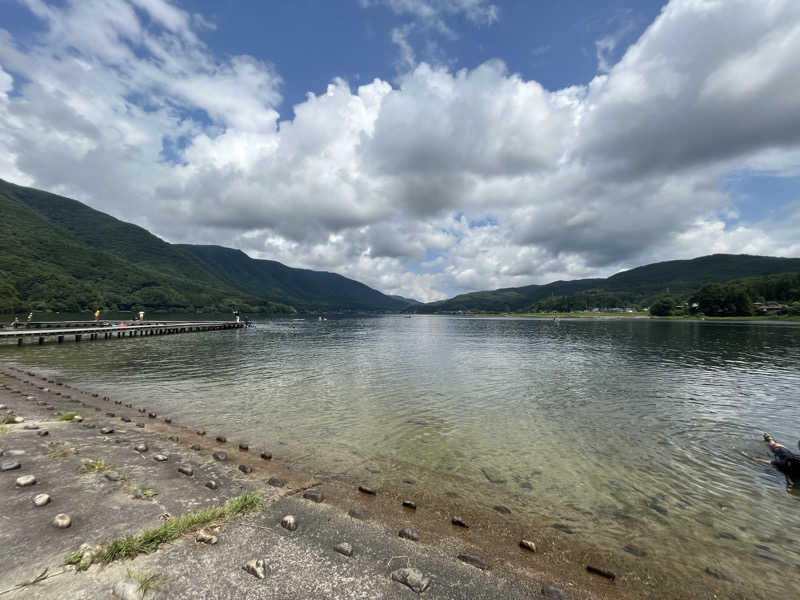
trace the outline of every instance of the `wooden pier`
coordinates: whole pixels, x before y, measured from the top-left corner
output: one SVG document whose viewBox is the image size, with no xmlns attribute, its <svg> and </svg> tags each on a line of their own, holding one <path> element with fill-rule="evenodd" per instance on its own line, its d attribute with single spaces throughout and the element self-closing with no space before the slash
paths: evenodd
<svg viewBox="0 0 800 600">
<path fill-rule="evenodd" d="M 67 339 L 74 339 L 74 341 L 138 337 L 243 328 L 246 323 L 229 321 L 201 322 L 161 321 L 136 321 L 132 324 L 103 320 L 102 321 L 40 322 L 23 323 L 16 328 L 0 329 L 0 343 L 15 343 L 20 346 L 25 342 L 44 344 L 46 339 L 54 339 L 58 343 L 62 343 Z"/>
</svg>

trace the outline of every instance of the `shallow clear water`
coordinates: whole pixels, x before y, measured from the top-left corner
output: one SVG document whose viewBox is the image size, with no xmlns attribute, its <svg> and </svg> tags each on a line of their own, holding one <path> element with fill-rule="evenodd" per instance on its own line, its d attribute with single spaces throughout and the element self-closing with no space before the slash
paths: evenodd
<svg viewBox="0 0 800 600">
<path fill-rule="evenodd" d="M 702 572 L 707 565 L 761 588 L 785 588 L 787 570 L 796 574 L 800 561 L 800 496 L 787 492 L 784 478 L 770 467 L 742 458 L 740 450 L 768 458 L 761 434 L 765 429 L 796 451 L 800 428 L 800 327 L 787 325 L 618 320 L 481 319 L 431 316 L 389 317 L 316 321 L 270 321 L 254 329 L 101 342 L 0 348 L 0 357 L 54 372 L 81 385 L 179 417 L 182 422 L 270 448 L 302 469 L 388 484 L 410 476 L 433 495 L 445 490 L 489 506 L 502 502 L 533 522 L 563 521 L 600 548 L 615 552 L 630 543 L 648 552 L 647 559 L 674 571 Z"/>
</svg>

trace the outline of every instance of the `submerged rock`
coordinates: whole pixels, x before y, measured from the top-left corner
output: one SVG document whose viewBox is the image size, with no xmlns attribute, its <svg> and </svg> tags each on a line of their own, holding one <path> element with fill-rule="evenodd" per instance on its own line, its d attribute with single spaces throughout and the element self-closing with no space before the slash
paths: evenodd
<svg viewBox="0 0 800 600">
<path fill-rule="evenodd" d="M 189 465 L 179 465 L 177 470 L 181 473 L 188 476 L 193 476 L 193 468 Z"/>
<path fill-rule="evenodd" d="M 324 500 L 324 494 L 322 489 L 317 488 L 311 489 L 304 491 L 303 498 L 319 503 Z"/>
<path fill-rule="evenodd" d="M 168 456 L 161 454 L 157 454 L 153 456 L 154 460 L 158 461 L 159 462 L 163 462 L 168 460 Z"/>
<path fill-rule="evenodd" d="M 358 490 L 363 493 L 369 495 L 376 495 L 377 491 L 373 488 L 365 485 L 359 485 Z"/>
<path fill-rule="evenodd" d="M 511 514 L 511 510 L 505 506 L 501 505 L 498 505 L 493 507 L 493 511 L 494 510 L 499 513 L 509 515 L 507 514 Z"/>
<path fill-rule="evenodd" d="M 35 495 L 32 500 L 32 501 L 35 506 L 39 507 L 47 505 L 51 500 L 51 496 L 45 493 Z"/>
<path fill-rule="evenodd" d="M 413 568 L 402 568 L 396 570 L 391 573 L 391 579 L 405 585 L 415 592 L 419 594 L 423 593 L 430 585 L 430 578 L 423 575 L 423 574 L 419 569 Z"/>
<path fill-rule="evenodd" d="M 487 480 L 492 483 L 497 484 L 501 484 L 506 483 L 506 479 L 501 476 L 498 472 L 490 468 L 486 467 L 482 467 L 481 471 Z"/>
<path fill-rule="evenodd" d="M 71 525 L 71 518 L 68 514 L 62 513 L 58 513 L 54 518 L 52 522 L 53 526 L 57 528 L 69 528 Z"/>
<path fill-rule="evenodd" d="M 568 525 L 560 523 L 556 523 L 552 525 L 552 528 L 567 534 L 574 534 L 575 532 Z"/>
<path fill-rule="evenodd" d="M 245 464 L 240 464 L 238 468 L 242 473 L 248 474 L 252 473 L 253 469 L 251 465 Z"/>
<path fill-rule="evenodd" d="M 622 548 L 626 552 L 637 557 L 642 557 L 646 556 L 646 552 L 633 545 L 627 545 Z"/>
<path fill-rule="evenodd" d="M 420 537 L 418 531 L 412 528 L 403 528 L 397 533 L 400 538 L 411 540 L 409 541 L 419 541 Z"/>
<path fill-rule="evenodd" d="M 543 597 L 552 600 L 567 600 L 568 598 L 567 594 L 561 587 L 553 585 L 547 584 L 543 584 L 541 588 L 541 593 Z"/>
<path fill-rule="evenodd" d="M 227 461 L 228 457 L 227 453 L 223 451 L 217 451 L 213 453 L 212 452 L 212 457 L 216 460 L 222 462 Z"/>
<path fill-rule="evenodd" d="M 295 531 L 298 525 L 296 519 L 293 515 L 285 515 L 281 521 L 281 526 L 289 531 Z"/>
<path fill-rule="evenodd" d="M 284 486 L 284 482 L 281 478 L 273 476 L 268 480 L 268 484 L 274 487 L 282 487 Z"/>
<path fill-rule="evenodd" d="M 360 509 L 356 508 L 352 508 L 348 513 L 348 516 L 355 519 L 360 520 L 365 520 L 366 516 L 364 512 Z"/>
<path fill-rule="evenodd" d="M 35 484 L 36 480 L 35 476 L 31 475 L 25 475 L 17 478 L 16 481 L 16 486 L 21 487 L 27 487 Z"/>
<path fill-rule="evenodd" d="M 486 567 L 485 559 L 481 555 L 469 553 L 461 553 L 456 557 L 461 561 L 480 569 L 485 569 Z"/>
</svg>

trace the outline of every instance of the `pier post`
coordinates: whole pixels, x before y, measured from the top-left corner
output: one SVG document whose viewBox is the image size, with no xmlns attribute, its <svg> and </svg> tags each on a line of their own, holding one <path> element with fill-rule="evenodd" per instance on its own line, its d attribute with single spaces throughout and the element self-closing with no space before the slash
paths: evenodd
<svg viewBox="0 0 800 600">
<path fill-rule="evenodd" d="M 22 346 L 23 344 L 23 338 L 21 337 L 19 337 L 17 343 L 18 346 Z"/>
<path fill-rule="evenodd" d="M 44 343 L 44 336 L 40 336 L 38 339 L 38 343 L 39 345 L 43 345 Z"/>
<path fill-rule="evenodd" d="M 57 343 L 63 343 L 64 339 L 64 337 L 63 335 L 59 335 L 58 337 L 57 335 Z"/>
<path fill-rule="evenodd" d="M 81 334 L 76 334 L 75 337 L 75 342 L 80 342 L 81 340 Z"/>
</svg>

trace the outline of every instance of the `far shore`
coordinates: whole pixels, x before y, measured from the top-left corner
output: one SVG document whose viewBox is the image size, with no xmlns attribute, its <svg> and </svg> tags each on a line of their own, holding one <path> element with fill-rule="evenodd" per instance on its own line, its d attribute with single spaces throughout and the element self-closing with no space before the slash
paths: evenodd
<svg viewBox="0 0 800 600">
<path fill-rule="evenodd" d="M 688 315 L 654 316 L 646 312 L 621 313 L 617 312 L 570 312 L 548 313 L 520 313 L 498 312 L 471 312 L 463 314 L 466 316 L 521 317 L 544 319 L 552 319 L 556 318 L 563 319 L 638 319 L 696 321 L 741 321 L 764 322 L 800 322 L 800 316 L 784 315 L 764 315 L 742 316 L 719 317 Z"/>
</svg>

